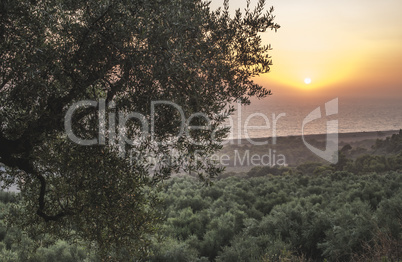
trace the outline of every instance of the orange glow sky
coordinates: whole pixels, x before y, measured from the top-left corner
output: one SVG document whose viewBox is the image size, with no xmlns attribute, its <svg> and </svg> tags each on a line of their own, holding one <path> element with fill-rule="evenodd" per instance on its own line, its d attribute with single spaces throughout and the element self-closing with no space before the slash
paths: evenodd
<svg viewBox="0 0 402 262">
<path fill-rule="evenodd" d="M 402 99 L 402 0 L 396 0 L 319 0 L 272 0 L 267 2 L 267 8 L 274 5 L 277 24 L 282 25 L 276 34 L 272 31 L 261 35 L 265 44 L 271 44 L 273 49 L 270 54 L 273 60 L 271 72 L 256 79 L 258 83 L 272 90 L 275 96 L 306 97 L 327 97 L 331 96 L 365 98 Z M 229 2 L 232 10 L 245 7 L 247 1 L 239 0 Z M 223 3 L 223 1 L 213 0 L 211 5 L 214 9 Z M 304 83 L 304 78 L 311 78 L 312 83 L 308 85 Z M 252 7 L 258 1 L 252 0 Z"/>
</svg>

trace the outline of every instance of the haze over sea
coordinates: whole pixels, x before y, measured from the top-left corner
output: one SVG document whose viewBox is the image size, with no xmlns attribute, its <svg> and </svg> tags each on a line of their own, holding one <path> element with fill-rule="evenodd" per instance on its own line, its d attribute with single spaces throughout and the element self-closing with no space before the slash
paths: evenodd
<svg viewBox="0 0 402 262">
<path fill-rule="evenodd" d="M 279 100 L 272 97 L 262 100 L 255 100 L 248 106 L 236 106 L 237 110 L 232 117 L 233 125 L 233 129 L 232 138 L 246 138 L 245 126 L 248 118 L 249 118 L 247 125 L 249 127 L 247 131 L 250 138 L 284 136 L 302 135 L 302 124 L 305 117 L 312 111 L 320 106 L 322 118 L 307 123 L 304 128 L 304 134 L 325 134 L 327 130 L 326 122 L 330 120 L 338 120 L 338 133 L 381 131 L 396 130 L 402 129 L 402 104 L 399 99 L 383 101 L 379 100 L 365 100 L 341 98 L 338 99 L 338 114 L 326 117 L 325 112 L 325 103 L 332 99 L 322 100 L 292 102 L 289 100 Z M 264 126 L 267 128 L 259 129 L 254 129 L 250 126 Z M 276 118 L 276 127 L 274 127 L 274 123 Z M 239 118 L 241 125 L 239 129 Z M 265 120 L 263 116 L 267 116 Z"/>
</svg>

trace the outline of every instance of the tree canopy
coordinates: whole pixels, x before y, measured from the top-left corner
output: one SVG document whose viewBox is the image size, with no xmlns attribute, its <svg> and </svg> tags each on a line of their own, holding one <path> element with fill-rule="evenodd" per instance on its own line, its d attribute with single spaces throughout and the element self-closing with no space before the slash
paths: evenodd
<svg viewBox="0 0 402 262">
<path fill-rule="evenodd" d="M 216 151 L 228 130 L 220 126 L 234 109 L 229 105 L 234 102 L 249 103 L 252 96 L 265 97 L 271 92 L 252 81 L 252 77 L 268 72 L 272 63 L 268 53 L 270 47 L 262 43 L 260 33 L 280 27 L 274 22 L 273 9 L 265 10 L 265 1 L 261 0 L 253 10 L 248 4 L 243 13 L 239 10 L 231 17 L 227 0 L 222 8 L 214 11 L 204 1 L 177 0 L 173 1 L 109 0 L 96 1 L 54 0 L 3 0 L 0 6 L 0 165 L 1 179 L 6 187 L 16 182 L 21 192 L 22 206 L 14 211 L 18 218 L 14 221 L 35 233 L 46 232 L 65 239 L 82 239 L 95 243 L 105 254 L 113 251 L 137 253 L 146 252 L 148 234 L 155 231 L 155 223 L 161 219 L 157 206 L 159 201 L 155 193 L 160 183 L 176 171 L 192 172 L 207 180 L 222 170 L 209 161 L 201 161 L 198 156 L 205 157 Z"/>
</svg>

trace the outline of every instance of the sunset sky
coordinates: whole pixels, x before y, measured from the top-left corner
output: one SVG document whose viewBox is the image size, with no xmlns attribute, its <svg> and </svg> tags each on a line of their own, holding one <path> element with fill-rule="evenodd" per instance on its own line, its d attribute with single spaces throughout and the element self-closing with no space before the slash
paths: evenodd
<svg viewBox="0 0 402 262">
<path fill-rule="evenodd" d="M 267 2 L 267 8 L 274 5 L 277 24 L 282 25 L 277 33 L 271 32 L 263 34 L 264 43 L 272 45 L 271 55 L 273 60 L 271 72 L 258 78 L 257 82 L 272 90 L 277 97 L 329 97 L 334 96 L 356 98 L 402 99 L 402 0 L 385 0 L 381 1 L 367 0 L 272 0 Z M 231 0 L 230 5 L 232 10 L 245 7 L 247 1 L 241 0 Z M 212 8 L 222 5 L 223 1 L 212 0 Z M 306 78 L 312 79 L 310 84 L 305 83 Z M 252 0 L 252 7 L 256 4 L 257 0 Z"/>
</svg>

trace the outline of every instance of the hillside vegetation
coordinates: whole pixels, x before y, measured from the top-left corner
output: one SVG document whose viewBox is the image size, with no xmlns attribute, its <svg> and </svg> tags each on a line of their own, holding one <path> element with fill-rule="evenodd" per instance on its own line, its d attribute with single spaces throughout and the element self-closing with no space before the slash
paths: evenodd
<svg viewBox="0 0 402 262">
<path fill-rule="evenodd" d="M 334 165 L 312 162 L 303 163 L 295 167 L 256 167 L 245 173 L 227 174 L 217 179 L 212 186 L 207 186 L 191 176 L 179 177 L 168 180 L 160 193 L 164 201 L 161 207 L 166 218 L 158 235 L 151 236 L 153 245 L 149 248 L 147 261 L 335 261 L 400 261 L 402 257 L 402 154 L 398 148 L 402 132 L 388 139 L 377 141 L 372 150 L 383 154 L 368 154 L 352 159 L 348 157 L 350 148 L 346 148 L 340 152 L 340 162 Z M 12 222 L 13 206 L 18 204 L 18 194 L 0 192 L 0 256 L 2 261 L 102 261 L 89 251 L 87 243 L 68 243 L 61 241 L 55 241 L 45 236 L 36 236 L 28 235 L 9 225 L 7 221 Z M 127 257 L 127 261 L 137 261 L 133 258 Z"/>
</svg>

